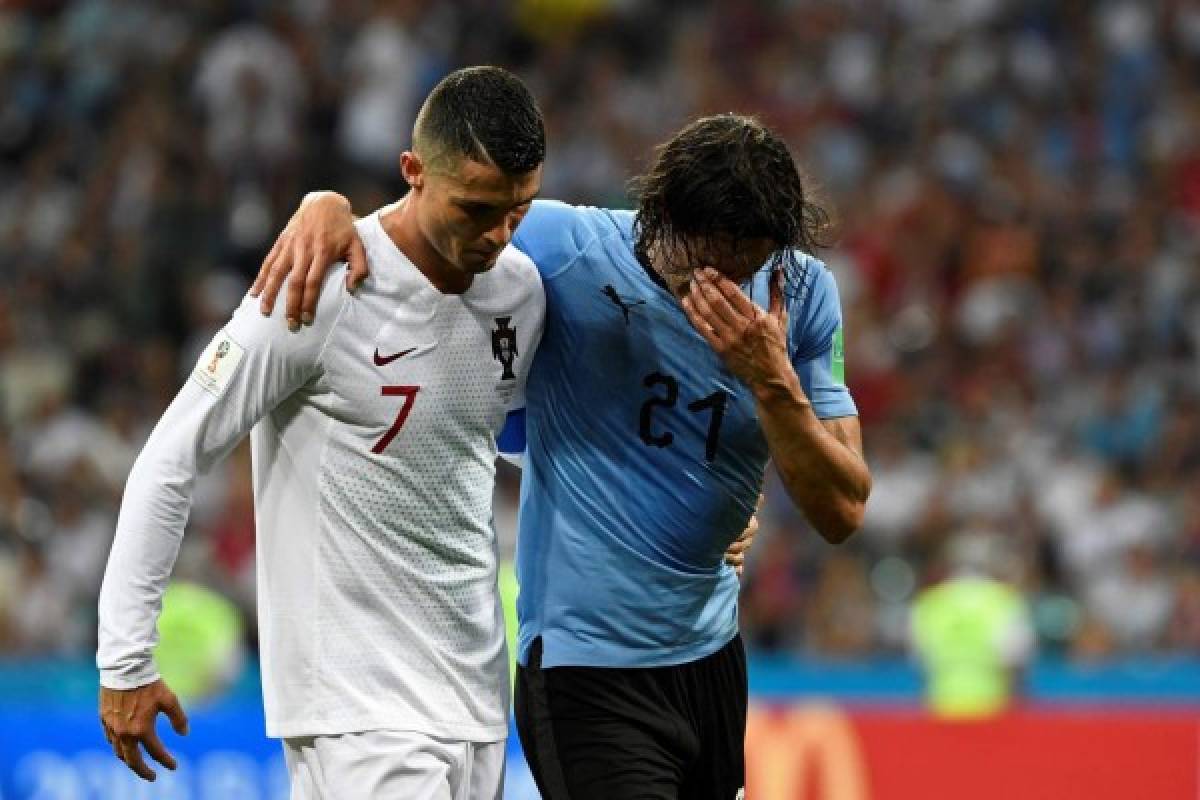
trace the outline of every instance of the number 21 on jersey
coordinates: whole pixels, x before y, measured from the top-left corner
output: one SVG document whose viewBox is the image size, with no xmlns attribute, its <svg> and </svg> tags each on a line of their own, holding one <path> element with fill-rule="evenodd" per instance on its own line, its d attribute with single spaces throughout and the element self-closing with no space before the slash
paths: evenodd
<svg viewBox="0 0 1200 800">
<path fill-rule="evenodd" d="M 678 403 L 679 385 L 677 379 L 669 375 L 656 371 L 646 376 L 642 382 L 645 387 L 656 392 L 641 406 L 639 425 L 639 437 L 647 445 L 661 448 L 671 445 L 675 435 L 669 431 L 655 432 L 652 418 L 656 407 L 672 408 Z M 694 414 L 712 410 L 705 442 L 705 460 L 712 463 L 715 459 L 718 451 L 720 431 L 729 394 L 722 389 L 689 403 L 686 408 Z M 665 394 L 660 394 L 656 391 L 660 387 L 665 388 Z"/>
</svg>

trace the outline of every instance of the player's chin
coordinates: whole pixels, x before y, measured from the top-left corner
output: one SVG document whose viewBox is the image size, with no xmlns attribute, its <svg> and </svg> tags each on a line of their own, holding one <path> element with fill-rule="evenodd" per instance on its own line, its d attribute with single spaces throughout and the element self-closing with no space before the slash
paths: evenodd
<svg viewBox="0 0 1200 800">
<path fill-rule="evenodd" d="M 469 251 L 464 254 L 462 259 L 463 267 L 466 271 L 473 273 L 480 273 L 488 271 L 496 265 L 501 251 L 500 250 L 488 252 L 473 252 Z"/>
</svg>

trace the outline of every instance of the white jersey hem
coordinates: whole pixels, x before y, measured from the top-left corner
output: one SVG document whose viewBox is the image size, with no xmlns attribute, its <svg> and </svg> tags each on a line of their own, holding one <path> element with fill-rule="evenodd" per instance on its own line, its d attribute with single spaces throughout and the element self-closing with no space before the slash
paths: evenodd
<svg viewBox="0 0 1200 800">
<path fill-rule="evenodd" d="M 414 724 L 411 719 L 395 719 L 381 718 L 376 720 L 335 724 L 326 722 L 300 721 L 285 723 L 266 723 L 266 734 L 269 738 L 282 739 L 316 736 L 331 736 L 363 733 L 373 731 L 408 731 L 446 740 L 485 743 L 507 740 L 509 729 L 507 721 L 502 724 L 490 725 Z"/>
</svg>

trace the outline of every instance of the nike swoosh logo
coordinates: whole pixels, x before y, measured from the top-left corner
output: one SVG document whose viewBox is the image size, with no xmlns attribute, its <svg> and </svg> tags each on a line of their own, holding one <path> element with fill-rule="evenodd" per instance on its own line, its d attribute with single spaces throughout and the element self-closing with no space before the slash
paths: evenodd
<svg viewBox="0 0 1200 800">
<path fill-rule="evenodd" d="M 376 347 L 373 358 L 374 364 L 381 367 L 386 365 L 415 351 L 418 348 L 414 347 L 389 356 L 384 357 L 380 355 Z"/>
</svg>

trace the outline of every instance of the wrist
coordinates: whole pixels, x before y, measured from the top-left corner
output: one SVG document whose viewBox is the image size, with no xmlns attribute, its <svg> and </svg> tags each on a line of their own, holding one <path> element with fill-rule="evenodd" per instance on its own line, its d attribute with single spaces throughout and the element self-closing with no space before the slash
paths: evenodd
<svg viewBox="0 0 1200 800">
<path fill-rule="evenodd" d="M 761 404 L 773 404 L 782 402 L 792 404 L 798 403 L 805 406 L 811 405 L 801 386 L 798 377 L 789 365 L 786 369 L 777 371 L 773 374 L 765 376 L 751 383 L 750 387 L 756 400 Z"/>
<path fill-rule="evenodd" d="M 792 432 L 805 438 L 812 437 L 820 437 L 824 430 L 807 395 L 804 391 L 797 376 L 789 370 L 790 375 L 783 375 L 759 382 L 751 386 L 759 415 L 765 424 L 770 420 L 780 421 L 788 420 L 788 426 Z"/>
<path fill-rule="evenodd" d="M 155 665 L 151 663 L 133 670 L 112 670 L 106 669 L 100 670 L 100 686 L 111 691 L 129 691 L 141 688 L 158 681 L 161 677 Z"/>
</svg>

